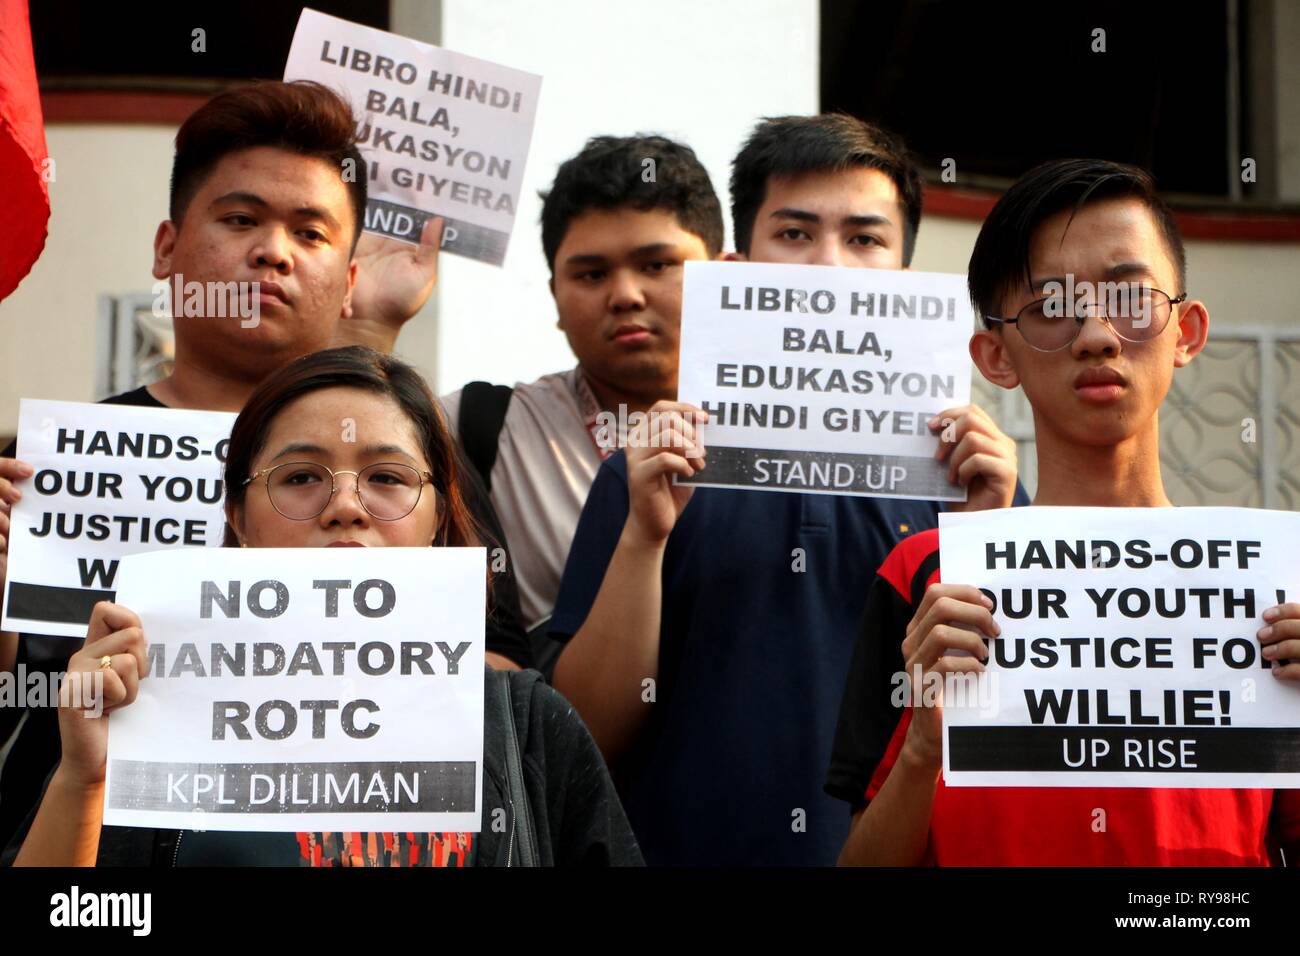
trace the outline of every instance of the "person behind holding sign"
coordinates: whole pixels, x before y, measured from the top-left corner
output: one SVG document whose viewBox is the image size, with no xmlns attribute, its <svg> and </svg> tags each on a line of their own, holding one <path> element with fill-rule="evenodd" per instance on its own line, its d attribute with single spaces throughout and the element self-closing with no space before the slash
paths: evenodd
<svg viewBox="0 0 1300 956">
<path fill-rule="evenodd" d="M 309 354 L 274 373 L 252 394 L 233 427 L 226 466 L 228 547 L 476 546 L 481 540 L 460 490 L 455 447 L 427 385 L 411 367 L 368 348 L 350 347 Z M 508 725 L 491 705 L 485 709 L 483 833 L 442 835 L 430 844 L 423 835 L 342 834 L 188 833 L 102 825 L 108 730 L 112 712 L 135 701 L 146 666 L 146 625 L 127 607 L 104 602 L 96 605 L 84 645 L 69 660 L 70 675 L 104 674 L 103 715 L 96 717 L 79 695 L 66 694 L 58 712 L 63 754 L 22 843 L 6 853 L 20 864 L 292 865 L 326 859 L 317 847 L 360 846 L 348 859 L 410 864 L 422 845 L 454 848 L 437 858 L 477 866 L 517 864 L 522 837 L 510 831 L 518 823 L 504 767 Z M 489 702 L 496 683 L 507 682 L 527 786 L 525 796 L 537 826 L 534 840 L 540 864 L 636 865 L 641 858 L 600 753 L 574 710 L 533 671 L 487 671 Z M 336 424 L 342 416 L 356 421 L 356 441 L 348 441 Z M 505 810 L 506 828 L 492 827 L 497 807 Z M 380 847 L 405 847 L 405 855 L 382 851 Z"/>
<path fill-rule="evenodd" d="M 524 615 L 540 665 L 546 668 L 560 648 L 544 636 L 579 515 L 600 465 L 617 448 L 621 421 L 676 393 L 683 261 L 716 257 L 721 251 L 724 230 L 720 204 L 706 171 L 690 147 L 656 135 L 591 138 L 580 153 L 562 163 L 542 206 L 542 244 L 552 275 L 550 286 L 558 315 L 558 324 L 579 362 L 574 369 L 510 388 L 477 381 L 442 399 L 462 446 L 487 484 L 516 559 Z"/>
<path fill-rule="evenodd" d="M 160 224 L 154 242 L 153 275 L 175 291 L 174 305 L 175 361 L 172 373 L 160 381 L 104 400 L 109 404 L 238 412 L 265 375 L 300 356 L 339 343 L 357 342 L 391 350 L 402 323 L 421 308 L 435 284 L 441 219 L 430 220 L 419 247 L 362 233 L 367 177 L 342 175 L 342 169 L 365 170 L 355 139 L 357 127 L 348 104 L 327 88 L 311 82 L 263 82 L 223 92 L 195 111 L 177 131 L 168 220 Z M 4 841 L 30 808 L 58 754 L 57 726 L 50 708 L 32 708 L 4 765 L 0 818 L 0 841 Z M 500 668 L 532 665 L 519 616 L 512 563 L 507 562 L 488 629 L 489 664 Z M 0 670 L 62 672 L 72 649 L 67 638 L 0 633 Z M 9 529 L 8 512 L 33 474 L 11 446 L 0 454 L 0 598 L 2 602 Z M 261 283 L 256 324 L 223 309 L 217 317 L 202 314 L 211 295 L 187 301 L 185 284 L 220 290 L 255 281 Z M 506 543 L 485 491 L 472 477 L 465 488 L 476 518 L 495 542 Z M 0 711 L 0 741 L 17 722 L 18 708 Z"/>
<path fill-rule="evenodd" d="M 876 567 L 899 538 L 936 525 L 938 502 L 788 492 L 770 493 L 671 484 L 705 466 L 705 451 L 695 445 L 695 426 L 704 414 L 692 406 L 666 401 L 651 406 L 652 418 L 600 470 L 583 511 L 557 600 L 551 635 L 568 642 L 556 666 L 555 685 L 573 701 L 618 773 L 631 819 L 649 863 L 832 865 L 847 831 L 840 808 L 820 791 L 854 636 L 867 595 L 851 583 L 855 569 Z M 884 269 L 909 267 L 921 214 L 921 176 L 902 143 L 890 133 L 845 115 L 771 118 L 759 124 L 734 161 L 731 193 L 738 260 Z M 947 461 L 950 479 L 966 486 L 970 497 L 958 510 L 1008 506 L 1017 492 L 1015 445 L 980 408 L 973 405 L 945 410 L 929 424 L 935 434 L 947 429 L 936 456 Z"/>
<path fill-rule="evenodd" d="M 1159 411 L 1175 370 L 1188 365 L 1205 346 L 1210 320 L 1204 303 L 1187 296 L 1184 247 L 1176 224 L 1146 171 L 1102 160 L 1067 160 L 1045 163 L 1023 176 L 1000 198 L 981 228 L 970 262 L 968 288 L 985 327 L 971 337 L 970 353 L 984 376 L 1003 388 L 1023 387 L 1034 413 L 1039 465 L 1038 506 L 1170 507 L 1160 474 Z M 889 700 L 901 644 L 907 675 L 982 672 L 989 653 L 984 642 L 999 637 L 989 601 L 971 584 L 939 582 L 939 532 L 931 530 L 904 540 L 889 554 L 875 581 L 847 685 L 826 790 L 852 807 L 852 829 L 839 860 L 846 865 L 1268 865 L 1272 848 L 1283 846 L 1291 864 L 1300 858 L 1300 790 L 945 787 L 942 772 L 942 705 L 909 707 L 900 716 Z M 1300 656 L 1300 604 L 1268 608 L 1259 638 L 1275 678 L 1300 681 Z M 1055 299 L 1044 286 L 1068 276 L 1092 283 L 1124 280 L 1137 285 L 1104 314 Z"/>
</svg>

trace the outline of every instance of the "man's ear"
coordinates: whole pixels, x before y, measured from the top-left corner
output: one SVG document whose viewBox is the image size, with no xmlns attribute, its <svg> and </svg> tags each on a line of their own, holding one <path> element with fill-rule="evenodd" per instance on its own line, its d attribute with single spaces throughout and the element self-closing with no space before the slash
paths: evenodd
<svg viewBox="0 0 1300 956">
<path fill-rule="evenodd" d="M 1014 389 L 1020 382 L 1018 374 L 1010 360 L 1002 330 L 980 329 L 973 334 L 969 343 L 969 352 L 974 363 L 984 377 L 992 383 L 1007 389 Z"/>
<path fill-rule="evenodd" d="M 1174 364 L 1177 369 L 1189 364 L 1195 356 L 1201 352 L 1207 342 L 1209 326 L 1209 315 L 1204 303 L 1199 300 L 1194 300 L 1184 304 L 1178 320 L 1178 337 L 1175 348 Z"/>
<path fill-rule="evenodd" d="M 352 304 L 352 298 L 359 272 L 359 267 L 355 255 L 348 265 L 348 272 L 347 287 L 341 310 L 341 319 L 351 319 L 354 312 Z"/>
<path fill-rule="evenodd" d="M 747 256 L 741 252 L 727 252 L 723 251 L 718 254 L 715 261 L 726 261 L 743 262 L 748 261 Z"/>
<path fill-rule="evenodd" d="M 154 258 L 152 270 L 152 275 L 159 280 L 168 279 L 171 275 L 171 264 L 179 227 L 169 219 L 160 223 L 156 231 L 154 242 Z"/>
<path fill-rule="evenodd" d="M 553 271 L 548 281 L 548 287 L 554 303 L 556 300 L 556 293 L 554 272 Z M 558 308 L 557 302 L 557 318 L 555 324 L 556 330 L 564 331 L 564 326 L 562 316 Z"/>
</svg>

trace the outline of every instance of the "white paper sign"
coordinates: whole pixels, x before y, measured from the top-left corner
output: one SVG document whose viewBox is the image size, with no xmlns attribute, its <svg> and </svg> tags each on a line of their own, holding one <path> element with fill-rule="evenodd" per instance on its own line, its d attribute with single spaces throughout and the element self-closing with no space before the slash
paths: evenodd
<svg viewBox="0 0 1300 956">
<path fill-rule="evenodd" d="M 498 265 L 502 264 L 518 206 L 542 77 L 306 9 L 302 10 L 284 72 L 284 80 L 314 80 L 343 94 L 359 120 L 358 143 L 368 168 L 355 173 L 367 177 L 368 199 L 365 230 L 417 243 L 424 223 L 434 214 L 446 217 L 443 250 Z"/>
<path fill-rule="evenodd" d="M 1300 514 L 1237 508 L 1031 508 L 940 515 L 942 581 L 979 586 L 993 599 L 1001 636 L 988 641 L 991 661 L 978 680 L 957 679 L 943 686 L 944 774 L 948 785 L 1300 788 L 1300 684 L 1274 678 L 1256 635 L 1268 607 L 1300 597 Z"/>
<path fill-rule="evenodd" d="M 236 415 L 229 413 L 23 399 L 20 405 L 16 455 L 36 469 L 34 477 L 19 484 L 24 497 L 13 509 L 2 629 L 84 639 L 93 604 L 100 600 L 112 600 L 119 560 L 125 555 L 179 546 L 221 546 L 224 530 L 222 471 L 227 441 Z"/>
<path fill-rule="evenodd" d="M 705 433 L 709 466 L 689 483 L 735 488 L 965 501 L 965 488 L 947 481 L 948 464 L 933 460 L 941 437 L 926 426 L 935 414 L 969 402 L 971 365 L 967 345 L 974 325 L 962 275 L 797 265 L 691 261 L 685 267 L 678 397 L 711 413 Z"/>
<path fill-rule="evenodd" d="M 485 551 L 481 548 L 193 549 L 124 559 L 119 602 L 139 614 L 149 649 L 149 670 L 135 702 L 110 716 L 105 824 L 236 831 L 478 832 L 481 820 L 484 690 Z"/>
</svg>

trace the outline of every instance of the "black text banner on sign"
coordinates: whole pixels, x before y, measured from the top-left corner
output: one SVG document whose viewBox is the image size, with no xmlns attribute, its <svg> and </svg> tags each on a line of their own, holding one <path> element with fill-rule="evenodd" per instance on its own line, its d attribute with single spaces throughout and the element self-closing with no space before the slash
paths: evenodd
<svg viewBox="0 0 1300 956">
<path fill-rule="evenodd" d="M 36 469 L 33 477 L 20 485 L 24 497 L 13 509 L 2 629 L 84 639 L 92 608 L 98 600 L 113 600 L 120 559 L 129 554 L 174 547 L 221 546 L 224 530 L 222 478 L 226 444 L 236 416 L 232 413 L 192 411 L 23 399 L 20 408 L 16 455 Z"/>
<path fill-rule="evenodd" d="M 933 460 L 941 437 L 926 425 L 938 412 L 969 403 L 971 365 L 967 346 L 973 324 L 963 276 L 902 271 L 747 263 L 688 262 L 685 270 L 678 397 L 711 413 L 704 433 L 709 465 L 689 483 L 751 489 L 964 501 L 965 489 L 947 482 L 947 464 Z"/>
<path fill-rule="evenodd" d="M 895 704 L 921 706 L 942 699 L 945 738 L 944 773 L 948 785 L 1300 788 L 1300 684 L 1275 678 L 1257 635 L 1266 609 L 1300 595 L 1300 514 L 1229 508 L 1031 508 L 940 515 L 941 573 L 945 583 L 978 585 L 993 601 L 1001 636 L 988 641 L 990 660 L 984 675 L 955 675 L 941 684 L 929 675 L 895 675 Z"/>
<path fill-rule="evenodd" d="M 483 738 L 485 554 L 482 548 L 256 549 L 140 555 L 123 561 L 119 601 L 139 614 L 148 646 L 148 671 L 135 703 L 111 715 L 104 822 L 119 825 L 241 831 L 480 831 Z"/>
<path fill-rule="evenodd" d="M 442 247 L 445 251 L 501 266 L 516 215 L 542 77 L 329 16 L 304 8 L 295 33 L 284 74 L 284 80 L 314 80 L 343 94 L 359 121 L 358 140 L 366 168 L 354 172 L 367 180 L 366 231 L 417 243 L 426 220 L 437 214 L 446 218 Z"/>
</svg>

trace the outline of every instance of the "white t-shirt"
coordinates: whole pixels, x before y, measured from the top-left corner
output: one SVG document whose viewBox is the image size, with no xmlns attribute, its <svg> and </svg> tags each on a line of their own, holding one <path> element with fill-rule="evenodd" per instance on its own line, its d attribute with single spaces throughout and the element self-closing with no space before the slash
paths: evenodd
<svg viewBox="0 0 1300 956">
<path fill-rule="evenodd" d="M 547 375 L 532 383 L 515 385 L 499 439 L 498 454 L 491 473 L 491 498 L 508 542 L 518 584 L 525 627 L 531 629 L 551 615 L 570 546 L 587 496 L 603 458 L 597 443 L 595 417 L 600 409 L 579 368 Z M 460 390 L 441 398 L 452 431 L 458 435 Z"/>
</svg>

